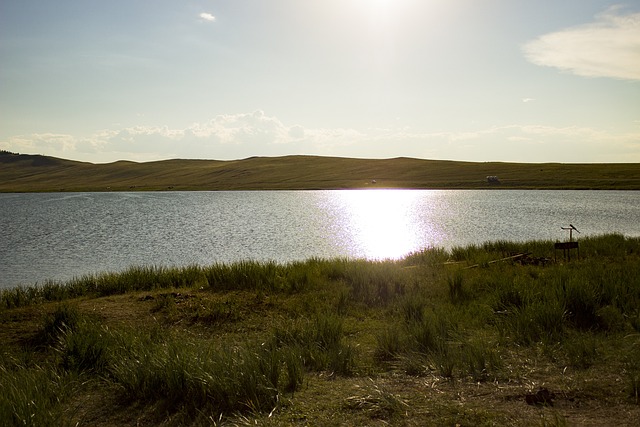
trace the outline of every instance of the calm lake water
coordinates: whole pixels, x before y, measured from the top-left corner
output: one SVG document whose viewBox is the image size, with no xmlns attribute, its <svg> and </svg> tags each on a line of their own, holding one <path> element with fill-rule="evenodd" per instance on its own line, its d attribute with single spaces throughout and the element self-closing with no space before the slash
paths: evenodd
<svg viewBox="0 0 640 427">
<path fill-rule="evenodd" d="M 567 233 L 559 228 L 572 222 L 581 232 L 580 237 L 616 232 L 640 237 L 640 192 L 597 191 L 367 190 L 338 190 L 334 191 L 221 192 L 149 192 L 0 194 L 0 287 L 41 283 L 47 279 L 64 280 L 83 274 L 122 270 L 132 265 L 180 266 L 194 264 L 229 263 L 245 259 L 284 262 L 317 257 L 327 258 L 340 257 L 379 259 L 400 257 L 414 251 L 436 246 L 447 248 L 493 240 L 567 239 Z"/>
</svg>

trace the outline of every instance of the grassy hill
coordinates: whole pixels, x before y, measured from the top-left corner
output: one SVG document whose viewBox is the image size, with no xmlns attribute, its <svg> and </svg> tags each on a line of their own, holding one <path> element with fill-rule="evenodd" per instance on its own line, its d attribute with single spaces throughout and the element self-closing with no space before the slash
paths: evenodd
<svg viewBox="0 0 640 427">
<path fill-rule="evenodd" d="M 106 164 L 94 164 L 38 155 L 16 154 L 4 151 L 0 155 L 0 192 L 63 191 L 182 190 L 250 190 L 378 188 L 425 188 L 444 189 L 509 188 L 532 189 L 625 189 L 640 190 L 640 164 L 570 164 L 548 163 L 541 164 L 492 162 L 482 163 L 415 159 L 411 158 L 367 159 L 309 156 L 258 157 L 229 161 L 205 160 L 170 160 L 140 163 L 123 161 Z M 498 176 L 499 183 L 487 183 L 487 176 Z"/>
</svg>

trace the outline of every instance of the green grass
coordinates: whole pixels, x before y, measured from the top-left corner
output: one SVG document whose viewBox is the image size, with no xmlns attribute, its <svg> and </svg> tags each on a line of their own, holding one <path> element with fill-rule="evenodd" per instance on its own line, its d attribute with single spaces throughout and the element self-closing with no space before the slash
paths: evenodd
<svg viewBox="0 0 640 427">
<path fill-rule="evenodd" d="M 204 413 L 216 419 L 222 414 L 251 411 L 255 412 L 270 411 L 278 405 L 278 399 L 282 372 L 281 356 L 278 352 L 262 347 L 243 346 L 236 348 L 219 349 L 171 337 L 161 344 L 156 344 L 145 341 L 137 343 L 109 366 L 109 378 L 127 401 L 160 402 L 170 412 L 183 411 L 186 417 L 192 417 Z M 300 380 L 296 378 L 288 381 L 286 388 Z"/>
<path fill-rule="evenodd" d="M 581 259 L 540 264 L 522 263 L 516 259 L 494 262 L 516 253 L 530 252 L 533 257 L 552 258 L 553 242 L 494 242 L 450 250 L 431 249 L 397 261 L 331 260 L 314 259 L 288 264 L 244 262 L 234 264 L 178 268 L 132 268 L 126 272 L 82 277 L 66 282 L 4 290 L 0 294 L 0 419 L 8 425 L 126 424 L 157 425 L 265 424 L 269 425 L 322 424 L 517 425 L 623 424 L 640 415 L 640 239 L 609 235 L 580 239 Z M 528 405 L 525 398 L 541 388 L 552 390 L 556 406 Z"/>
<path fill-rule="evenodd" d="M 550 163 L 542 164 L 493 162 L 481 163 L 427 160 L 407 158 L 379 159 L 361 159 L 311 156 L 259 157 L 229 161 L 203 160 L 170 160 L 141 163 L 122 161 L 106 164 L 93 164 L 35 155 L 21 155 L 5 152 L 0 154 L 0 192 L 52 191 L 231 190 L 333 189 L 342 188 L 487 188 L 640 189 L 640 164 L 564 164 Z M 500 184 L 489 184 L 485 178 L 489 175 L 499 175 Z"/>
<path fill-rule="evenodd" d="M 71 425 L 67 420 L 64 405 L 77 385 L 72 374 L 54 370 L 47 366 L 10 366 L 4 360 L 0 367 L 0 424 L 8 426 L 18 425 L 33 426 Z"/>
</svg>

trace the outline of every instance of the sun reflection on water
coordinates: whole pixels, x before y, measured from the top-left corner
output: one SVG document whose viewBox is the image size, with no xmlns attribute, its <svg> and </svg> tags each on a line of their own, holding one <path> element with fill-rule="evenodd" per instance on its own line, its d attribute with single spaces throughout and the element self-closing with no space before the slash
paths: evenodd
<svg viewBox="0 0 640 427">
<path fill-rule="evenodd" d="M 397 259 L 407 254 L 424 248 L 424 242 L 428 241 L 434 244 L 439 240 L 437 234 L 429 219 L 429 212 L 422 211 L 419 206 L 424 209 L 424 197 L 429 197 L 429 193 L 406 190 L 354 190 L 339 192 L 334 202 L 335 213 L 342 232 L 343 245 L 348 245 L 352 256 L 374 259 Z"/>
</svg>

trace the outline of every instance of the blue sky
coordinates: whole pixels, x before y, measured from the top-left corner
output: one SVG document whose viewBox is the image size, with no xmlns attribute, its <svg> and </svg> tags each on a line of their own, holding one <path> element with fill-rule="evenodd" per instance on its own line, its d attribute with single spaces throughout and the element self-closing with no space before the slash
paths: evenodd
<svg viewBox="0 0 640 427">
<path fill-rule="evenodd" d="M 555 162 L 640 162 L 640 1 L 615 2 L 596 0 L 183 0 L 111 0 L 5 0 L 0 3 L 0 149 L 102 163 L 121 159 L 144 161 L 173 158 L 232 159 L 299 154 L 372 158 L 409 157 L 474 161 Z"/>
</svg>

